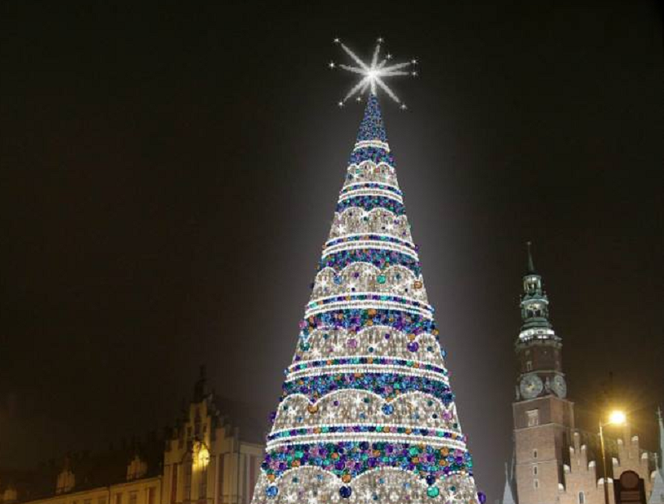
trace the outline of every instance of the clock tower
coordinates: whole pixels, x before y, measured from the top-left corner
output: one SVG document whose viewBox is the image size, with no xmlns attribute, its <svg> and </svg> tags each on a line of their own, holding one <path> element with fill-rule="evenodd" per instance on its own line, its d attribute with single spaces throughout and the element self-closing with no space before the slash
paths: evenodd
<svg viewBox="0 0 664 504">
<path fill-rule="evenodd" d="M 549 320 L 549 300 L 543 289 L 542 279 L 535 269 L 529 242 L 527 271 L 523 279 L 523 292 L 520 303 L 522 322 L 521 330 L 515 344 L 518 366 L 516 389 L 516 399 L 513 404 L 515 455 L 516 460 L 515 477 L 519 504 L 554 504 L 558 501 L 559 485 L 563 483 L 563 465 L 568 457 L 568 446 L 574 423 L 573 403 L 567 400 L 567 387 L 561 361 L 562 340 L 555 332 Z"/>
</svg>

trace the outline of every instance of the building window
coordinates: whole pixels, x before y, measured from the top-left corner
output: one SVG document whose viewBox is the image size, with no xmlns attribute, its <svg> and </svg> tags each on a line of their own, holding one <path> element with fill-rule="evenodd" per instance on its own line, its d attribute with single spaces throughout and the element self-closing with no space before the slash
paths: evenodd
<svg viewBox="0 0 664 504">
<path fill-rule="evenodd" d="M 202 465 L 199 475 L 199 499 L 207 499 L 207 480 L 208 474 L 207 467 L 207 463 Z"/>
<path fill-rule="evenodd" d="M 539 450 L 535 449 L 533 451 L 533 458 L 538 458 L 538 451 Z"/>
<path fill-rule="evenodd" d="M 137 498 L 138 496 L 136 491 L 132 491 L 129 495 L 129 504 L 137 504 Z"/>
<path fill-rule="evenodd" d="M 526 371 L 528 372 L 532 371 L 533 367 L 532 365 L 532 361 L 528 360 L 527 362 L 526 360 Z"/>
<path fill-rule="evenodd" d="M 149 487 L 147 490 L 147 496 L 146 501 L 147 499 L 147 504 L 155 504 L 155 487 Z"/>
<path fill-rule="evenodd" d="M 534 409 L 536 410 L 530 410 L 526 412 L 527 417 L 528 421 L 527 425 L 530 427 L 539 425 L 539 413 L 538 409 Z"/>
<path fill-rule="evenodd" d="M 177 494 L 178 472 L 178 465 L 173 463 L 172 467 L 172 471 L 171 494 L 171 504 L 175 504 L 177 499 Z"/>
<path fill-rule="evenodd" d="M 119 493 L 115 495 L 115 504 L 122 504 L 122 495 L 123 494 Z"/>
<path fill-rule="evenodd" d="M 535 465 L 533 467 L 533 475 L 538 475 L 538 467 L 539 466 Z M 584 503 L 579 503 L 582 504 Z"/>
<path fill-rule="evenodd" d="M 191 500 L 192 496 L 191 492 L 192 476 L 192 461 L 190 456 L 185 460 L 184 475 L 184 480 L 183 487 L 184 493 L 183 500 L 187 501 Z"/>
<path fill-rule="evenodd" d="M 538 489 L 539 487 L 539 481 L 538 479 L 534 479 L 533 481 L 533 485 L 534 489 Z"/>
<path fill-rule="evenodd" d="M 584 492 L 579 492 L 578 495 L 578 504 L 585 504 L 585 496 Z"/>
<path fill-rule="evenodd" d="M 97 499 L 98 504 L 105 504 L 107 503 L 106 496 L 102 496 Z"/>
</svg>

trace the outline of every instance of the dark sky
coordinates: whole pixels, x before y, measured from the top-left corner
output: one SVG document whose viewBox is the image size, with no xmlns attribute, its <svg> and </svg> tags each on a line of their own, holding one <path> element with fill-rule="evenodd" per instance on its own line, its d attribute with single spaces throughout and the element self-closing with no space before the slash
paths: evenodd
<svg viewBox="0 0 664 504">
<path fill-rule="evenodd" d="M 653 408 L 664 402 L 663 265 L 663 67 L 661 11 L 654 1 L 472 2 L 457 0 L 426 3 L 316 2 L 141 2 L 4 0 L 0 5 L 0 208 L 2 223 L 0 359 L 0 466 L 28 466 L 70 450 L 104 448 L 109 442 L 171 424 L 191 389 L 199 364 L 207 364 L 211 384 L 223 395 L 251 404 L 264 416 L 276 405 L 285 368 L 290 362 L 303 310 L 361 116 L 361 106 L 334 106 L 352 81 L 325 68 L 328 60 L 341 58 L 331 39 L 338 36 L 365 55 L 380 34 L 396 57 L 421 59 L 421 78 L 393 84 L 411 109 L 403 113 L 383 98 L 384 115 L 431 301 L 435 306 L 464 428 L 469 435 L 479 483 L 493 501 L 502 489 L 502 463 L 510 457 L 514 367 L 513 343 L 520 325 L 518 305 L 526 239 L 535 241 L 535 259 L 551 297 L 553 325 L 564 340 L 565 370 L 578 413 L 596 421 L 610 370 L 616 392 L 646 435 L 654 430 Z"/>
</svg>

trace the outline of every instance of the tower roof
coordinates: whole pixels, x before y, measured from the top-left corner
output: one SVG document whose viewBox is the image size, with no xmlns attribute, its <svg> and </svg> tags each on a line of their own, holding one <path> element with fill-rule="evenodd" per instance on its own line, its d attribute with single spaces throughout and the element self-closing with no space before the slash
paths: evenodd
<svg viewBox="0 0 664 504">
<path fill-rule="evenodd" d="M 532 252 L 532 242 L 526 242 L 527 248 L 527 272 L 523 279 L 523 293 L 521 297 L 521 313 L 523 322 L 518 342 L 528 341 L 559 340 L 561 339 L 555 335 L 549 320 L 549 301 L 547 296 L 543 289 L 542 277 L 536 272 Z"/>
</svg>

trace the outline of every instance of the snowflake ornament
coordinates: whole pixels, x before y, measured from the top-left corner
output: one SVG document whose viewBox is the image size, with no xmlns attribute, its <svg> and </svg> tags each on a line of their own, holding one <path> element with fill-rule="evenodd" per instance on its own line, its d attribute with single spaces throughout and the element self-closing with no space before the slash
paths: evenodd
<svg viewBox="0 0 664 504">
<path fill-rule="evenodd" d="M 418 63 L 416 59 L 400 63 L 388 64 L 392 59 L 392 55 L 388 53 L 380 60 L 381 47 L 385 39 L 378 37 L 370 64 L 364 62 L 338 38 L 334 40 L 355 63 L 355 65 L 339 64 L 331 61 L 328 65 L 330 69 L 339 68 L 360 76 L 360 80 L 355 84 L 338 104 L 341 108 L 350 98 L 356 97 L 356 101 L 361 101 L 363 95 L 368 91 L 375 96 L 379 88 L 383 91 L 399 105 L 401 109 L 405 110 L 407 106 L 385 82 L 386 78 L 401 76 L 407 76 L 416 77 L 419 73 L 414 69 Z"/>
</svg>

